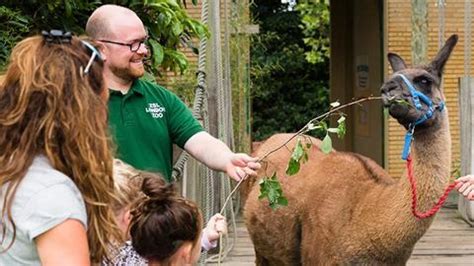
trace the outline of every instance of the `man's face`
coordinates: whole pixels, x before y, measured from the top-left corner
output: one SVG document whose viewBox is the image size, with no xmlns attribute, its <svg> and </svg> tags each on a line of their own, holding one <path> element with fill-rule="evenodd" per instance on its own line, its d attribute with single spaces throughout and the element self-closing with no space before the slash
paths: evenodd
<svg viewBox="0 0 474 266">
<path fill-rule="evenodd" d="M 105 63 L 105 68 L 115 76 L 125 81 L 132 81 L 144 75 L 144 66 L 143 61 L 149 52 L 146 46 L 142 43 L 136 51 L 131 51 L 131 47 L 123 44 L 127 44 L 132 45 L 132 49 L 136 48 L 139 43 L 145 41 L 148 36 L 142 22 L 137 17 L 131 16 L 122 18 L 113 22 L 111 26 L 111 32 L 109 37 L 102 40 L 105 47 L 104 52 L 106 60 Z"/>
</svg>

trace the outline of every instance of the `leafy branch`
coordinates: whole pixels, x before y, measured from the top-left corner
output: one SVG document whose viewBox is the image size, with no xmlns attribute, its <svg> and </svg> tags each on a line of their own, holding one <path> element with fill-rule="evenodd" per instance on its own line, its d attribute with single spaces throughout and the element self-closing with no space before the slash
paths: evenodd
<svg viewBox="0 0 474 266">
<path fill-rule="evenodd" d="M 292 140 L 312 130 L 324 130 L 326 134 L 322 141 L 320 148 L 323 153 L 327 154 L 332 151 L 332 141 L 329 135 L 329 133 L 337 134 L 340 138 L 344 136 L 346 132 L 345 121 L 345 114 L 341 112 L 341 110 L 354 105 L 358 105 L 368 101 L 379 100 L 383 99 L 379 96 L 370 96 L 355 100 L 341 106 L 338 102 L 331 103 L 331 109 L 327 112 L 310 120 L 299 130 L 283 143 L 281 145 L 266 153 L 263 157 L 259 158 L 258 162 L 262 162 L 269 156 L 280 149 L 286 146 Z M 273 210 L 281 206 L 286 206 L 288 202 L 284 195 L 275 172 L 271 177 L 265 177 L 259 182 L 260 188 L 260 192 L 259 199 L 267 198 L 269 201 L 269 205 Z M 304 147 L 299 138 L 294 148 L 286 172 L 289 176 L 294 175 L 299 172 L 301 162 L 306 162 L 308 159 L 308 151 L 311 146 L 308 142 Z M 335 114 L 339 114 L 338 124 L 338 128 L 330 128 L 327 126 L 326 119 Z M 230 199 L 244 180 L 242 178 L 228 196 L 221 210 L 221 214 L 224 211 L 227 204 Z"/>
</svg>

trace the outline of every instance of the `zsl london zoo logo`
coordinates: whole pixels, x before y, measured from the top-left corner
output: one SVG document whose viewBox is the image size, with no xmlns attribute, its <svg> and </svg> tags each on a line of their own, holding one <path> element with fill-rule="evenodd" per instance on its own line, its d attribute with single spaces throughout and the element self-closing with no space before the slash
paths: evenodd
<svg viewBox="0 0 474 266">
<path fill-rule="evenodd" d="M 149 103 L 148 106 L 148 108 L 145 108 L 147 113 L 149 113 L 151 114 L 153 118 L 161 118 L 163 117 L 163 113 L 166 111 L 164 107 L 161 106 L 157 103 Z"/>
</svg>

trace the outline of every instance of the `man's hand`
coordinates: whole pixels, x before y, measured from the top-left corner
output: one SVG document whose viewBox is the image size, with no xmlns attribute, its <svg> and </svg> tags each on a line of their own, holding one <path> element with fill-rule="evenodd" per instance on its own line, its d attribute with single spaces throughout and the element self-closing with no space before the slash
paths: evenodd
<svg viewBox="0 0 474 266">
<path fill-rule="evenodd" d="M 227 174 L 234 180 L 239 181 L 249 176 L 255 176 L 257 175 L 256 171 L 261 168 L 261 164 L 257 162 L 259 158 L 250 157 L 249 155 L 242 153 L 234 153 L 230 159 L 230 160 L 226 165 L 225 169 Z"/>
<path fill-rule="evenodd" d="M 461 194 L 465 197 L 470 200 L 474 200 L 474 175 L 468 175 L 458 178 L 456 181 L 458 182 L 456 186 L 455 187 L 458 191 Z"/>
<path fill-rule="evenodd" d="M 255 158 L 243 153 L 234 153 L 228 148 L 226 144 L 205 132 L 199 132 L 194 135 L 185 143 L 184 147 L 187 152 L 196 159 L 204 164 L 213 170 L 224 171 L 234 180 L 239 181 L 249 175 L 256 176 L 256 171 L 262 166 L 257 162 L 259 158 Z"/>
</svg>

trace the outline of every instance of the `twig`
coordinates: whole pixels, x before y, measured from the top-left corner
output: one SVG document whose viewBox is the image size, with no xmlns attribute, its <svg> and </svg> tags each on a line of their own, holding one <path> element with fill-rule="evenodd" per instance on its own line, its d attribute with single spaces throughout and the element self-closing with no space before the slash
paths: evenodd
<svg viewBox="0 0 474 266">
<path fill-rule="evenodd" d="M 313 124 L 314 122 L 318 122 L 322 119 L 326 118 L 330 115 L 342 109 L 358 104 L 368 101 L 376 100 L 380 100 L 383 98 L 379 96 L 368 96 L 370 97 L 365 97 L 343 105 L 334 108 L 323 114 L 312 119 L 285 142 L 276 148 L 266 153 L 263 157 L 258 159 L 257 162 L 260 162 L 267 158 L 270 155 L 285 146 L 293 139 L 298 136 L 307 132 L 310 130 L 309 125 Z M 228 196 L 222 208 L 220 213 L 223 213 L 228 202 L 233 195 L 241 184 L 248 176 L 247 173 L 244 178 L 240 180 L 236 186 L 231 192 Z"/>
<path fill-rule="evenodd" d="M 310 130 L 309 125 L 314 124 L 314 122 L 319 122 L 321 119 L 326 118 L 331 114 L 336 112 L 340 110 L 356 104 L 359 104 L 363 102 L 374 100 L 379 100 L 383 98 L 381 97 L 370 96 L 368 97 L 362 98 L 346 104 L 342 105 L 330 110 L 327 112 L 319 116 L 312 119 L 303 127 L 299 130 L 285 142 L 281 145 L 274 149 L 270 151 L 257 161 L 259 162 L 263 160 L 273 153 L 280 149 L 287 144 L 293 139 L 298 136 L 309 131 Z"/>
<path fill-rule="evenodd" d="M 263 157 L 258 159 L 257 162 L 261 162 L 265 159 L 271 154 L 275 152 L 288 144 L 294 138 L 311 130 L 308 126 L 312 124 L 328 117 L 332 114 L 340 110 L 356 104 L 359 104 L 368 101 L 375 100 L 379 100 L 383 97 L 369 96 L 370 97 L 361 98 L 352 102 L 336 107 L 323 114 L 312 119 L 303 127 L 299 130 L 291 137 L 285 142 L 281 145 L 274 149 L 266 153 Z M 232 197 L 239 187 L 248 176 L 246 173 L 245 177 L 240 180 L 235 187 L 230 193 L 226 199 L 221 209 L 220 213 L 223 213 L 228 203 Z M 218 262 L 220 263 L 221 261 L 220 255 L 221 251 L 220 250 Z"/>
</svg>

